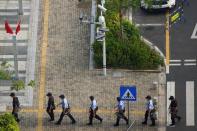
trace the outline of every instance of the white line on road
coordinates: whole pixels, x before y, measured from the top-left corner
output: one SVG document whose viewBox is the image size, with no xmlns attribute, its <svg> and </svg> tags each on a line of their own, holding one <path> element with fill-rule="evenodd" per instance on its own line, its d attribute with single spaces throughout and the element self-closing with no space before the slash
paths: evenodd
<svg viewBox="0 0 197 131">
<path fill-rule="evenodd" d="M 170 66 L 181 66 L 181 63 L 170 63 Z"/>
<path fill-rule="evenodd" d="M 151 24 L 136 24 L 137 27 L 141 27 L 140 26 L 142 27 L 151 26 L 165 26 L 165 24 L 155 23 Z"/>
<path fill-rule="evenodd" d="M 196 62 L 196 59 L 185 59 L 184 62 Z"/>
<path fill-rule="evenodd" d="M 184 66 L 196 66 L 196 63 L 184 63 Z"/>
<path fill-rule="evenodd" d="M 170 60 L 170 62 L 181 62 L 181 60 Z"/>
<path fill-rule="evenodd" d="M 189 126 L 193 126 L 195 125 L 195 121 L 194 116 L 195 116 L 194 109 L 194 81 L 186 81 L 186 125 Z"/>
<path fill-rule="evenodd" d="M 169 74 L 169 65 L 166 65 L 166 74 Z"/>
<path fill-rule="evenodd" d="M 168 126 L 171 122 L 169 111 L 168 109 L 170 104 L 169 97 L 171 96 L 175 96 L 175 82 L 173 81 L 168 81 L 167 84 L 167 124 Z"/>
</svg>

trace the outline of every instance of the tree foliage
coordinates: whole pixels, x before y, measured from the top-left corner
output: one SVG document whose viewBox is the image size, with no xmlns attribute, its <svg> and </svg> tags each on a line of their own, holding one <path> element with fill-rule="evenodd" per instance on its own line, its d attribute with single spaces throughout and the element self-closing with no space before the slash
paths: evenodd
<svg viewBox="0 0 197 131">
<path fill-rule="evenodd" d="M 145 44 L 141 39 L 139 30 L 134 26 L 136 25 L 131 24 L 130 21 L 123 19 L 121 23 L 118 21 L 120 21 L 119 10 L 118 6 L 113 6 L 119 4 L 120 0 L 108 0 L 110 1 L 106 1 L 105 6 L 108 10 L 105 14 L 107 29 L 108 27 L 110 31 L 106 33 L 106 51 L 107 67 L 109 68 L 113 68 L 134 69 L 155 69 L 159 67 L 159 65 L 163 65 L 163 58 L 160 57 L 158 53 Z M 102 68 L 102 43 L 100 42 L 95 42 L 93 46 L 94 52 L 94 61 L 97 68 Z"/>
<path fill-rule="evenodd" d="M 0 80 L 7 80 L 11 79 L 11 75 L 14 73 L 12 72 L 8 69 L 12 66 L 5 61 L 3 61 L 0 65 Z"/>
<path fill-rule="evenodd" d="M 13 115 L 9 113 L 4 113 L 6 114 L 1 114 L 0 117 L 0 131 L 20 131 L 18 124 L 15 119 Z"/>
</svg>

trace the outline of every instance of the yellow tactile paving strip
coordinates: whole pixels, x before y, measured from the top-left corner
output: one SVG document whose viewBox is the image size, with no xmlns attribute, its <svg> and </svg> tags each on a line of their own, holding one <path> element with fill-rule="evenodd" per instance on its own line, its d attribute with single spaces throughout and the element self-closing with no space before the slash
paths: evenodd
<svg viewBox="0 0 197 131">
<path fill-rule="evenodd" d="M 38 124 L 37 131 L 41 131 L 43 130 L 42 126 L 43 122 L 42 123 L 43 117 L 43 112 L 44 98 L 45 98 L 44 94 L 45 90 L 46 74 L 46 58 L 48 41 L 48 29 L 49 13 L 49 0 L 45 0 L 44 3 L 44 20 L 43 27 L 44 25 L 43 34 L 43 39 L 41 47 L 41 63 L 40 80 L 39 94 L 38 99 Z"/>
</svg>

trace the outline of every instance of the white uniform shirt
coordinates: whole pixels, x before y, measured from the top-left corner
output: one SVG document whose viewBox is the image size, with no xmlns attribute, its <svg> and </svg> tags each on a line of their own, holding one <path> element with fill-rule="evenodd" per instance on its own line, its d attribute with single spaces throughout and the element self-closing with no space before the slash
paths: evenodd
<svg viewBox="0 0 197 131">
<path fill-rule="evenodd" d="M 146 105 L 146 109 L 149 110 L 153 110 L 154 109 L 153 100 L 149 100 Z"/>
<path fill-rule="evenodd" d="M 62 105 L 62 108 L 68 108 L 69 106 L 66 98 L 64 98 L 61 102 L 60 104 Z"/>
<path fill-rule="evenodd" d="M 97 106 L 96 100 L 93 100 L 90 105 L 90 108 L 93 110 L 95 110 Z"/>
<path fill-rule="evenodd" d="M 119 110 L 124 110 L 125 108 L 124 101 L 122 101 L 118 102 L 118 106 L 117 104 Z"/>
</svg>

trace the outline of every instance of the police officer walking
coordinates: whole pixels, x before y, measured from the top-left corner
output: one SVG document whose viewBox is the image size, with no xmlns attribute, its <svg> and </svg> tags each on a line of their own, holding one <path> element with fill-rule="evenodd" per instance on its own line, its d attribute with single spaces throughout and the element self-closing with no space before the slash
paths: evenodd
<svg viewBox="0 0 197 131">
<path fill-rule="evenodd" d="M 116 120 L 116 124 L 115 122 L 114 126 L 119 126 L 119 122 L 121 118 L 125 120 L 127 125 L 129 123 L 128 118 L 124 115 L 125 111 L 125 108 L 124 101 L 122 101 L 120 97 L 117 97 L 117 101 L 118 103 L 116 107 L 117 112 L 116 113 L 117 119 Z"/>
<path fill-rule="evenodd" d="M 150 116 L 152 123 L 150 126 L 155 126 L 155 120 L 154 115 L 155 111 L 154 107 L 153 100 L 152 100 L 150 95 L 148 95 L 147 97 L 146 95 L 147 104 L 146 102 L 146 107 L 145 118 L 143 122 L 141 123 L 147 125 L 148 116 Z"/>
<path fill-rule="evenodd" d="M 176 100 L 173 96 L 172 96 L 171 95 L 169 99 L 171 102 L 169 106 L 169 113 L 171 114 L 171 118 L 172 124 L 171 122 L 170 126 L 175 126 L 175 119 L 178 119 L 179 122 L 181 119 L 181 117 L 177 115 L 178 109 L 178 104 Z"/>
<path fill-rule="evenodd" d="M 62 120 L 63 120 L 64 115 L 67 115 L 71 120 L 73 125 L 74 123 L 75 125 L 76 121 L 70 113 L 70 107 L 68 102 L 64 95 L 60 95 L 59 97 L 61 100 L 61 102 L 56 106 L 61 105 L 62 107 L 62 112 L 59 119 L 55 124 L 60 125 Z"/>
<path fill-rule="evenodd" d="M 11 93 L 10 95 L 13 99 L 12 105 L 13 107 L 12 113 L 15 118 L 16 121 L 19 122 L 20 122 L 20 119 L 18 118 L 18 114 L 20 107 L 20 103 L 18 99 L 19 98 L 15 96 L 15 93 Z"/>
<path fill-rule="evenodd" d="M 54 97 L 53 97 L 51 92 L 49 92 L 49 94 L 48 92 L 46 96 L 48 96 L 48 103 L 46 111 L 50 117 L 50 120 L 48 121 L 54 121 L 54 114 L 53 110 L 55 110 Z"/>
<path fill-rule="evenodd" d="M 103 119 L 95 113 L 98 111 L 98 107 L 95 98 L 94 100 L 94 96 L 90 96 L 89 99 L 90 97 L 91 102 L 89 110 L 89 123 L 86 125 L 92 125 L 93 119 L 94 117 L 99 120 L 100 120 L 101 124 Z"/>
</svg>

